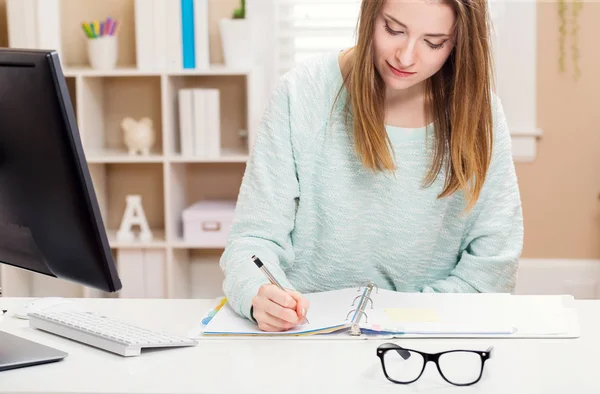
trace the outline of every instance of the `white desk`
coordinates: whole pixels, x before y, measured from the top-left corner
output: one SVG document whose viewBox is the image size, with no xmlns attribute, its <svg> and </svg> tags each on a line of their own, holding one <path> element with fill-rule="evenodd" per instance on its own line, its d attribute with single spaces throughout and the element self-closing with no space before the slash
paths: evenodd
<svg viewBox="0 0 600 394">
<path fill-rule="evenodd" d="M 43 332 L 30 329 L 27 321 L 10 316 L 12 311 L 28 299 L 0 298 L 0 306 L 10 311 L 0 321 L 0 329 L 68 352 L 69 356 L 60 362 L 0 372 L 0 393 L 289 393 L 403 393 L 410 392 L 512 394 L 559 394 L 600 393 L 600 301 L 576 301 L 581 327 L 581 337 L 577 339 L 397 339 L 392 341 L 426 351 L 438 351 L 451 348 L 473 348 L 486 349 L 490 344 L 495 347 L 494 357 L 487 362 L 482 380 L 472 387 L 452 387 L 440 377 L 434 365 L 430 363 L 420 380 L 410 385 L 396 385 L 386 380 L 375 352 L 381 340 L 210 339 L 201 340 L 198 346 L 190 348 L 154 350 L 137 357 L 125 358 Z M 81 299 L 99 312 L 152 328 L 158 328 L 185 335 L 213 305 L 209 300 L 155 300 Z"/>
</svg>

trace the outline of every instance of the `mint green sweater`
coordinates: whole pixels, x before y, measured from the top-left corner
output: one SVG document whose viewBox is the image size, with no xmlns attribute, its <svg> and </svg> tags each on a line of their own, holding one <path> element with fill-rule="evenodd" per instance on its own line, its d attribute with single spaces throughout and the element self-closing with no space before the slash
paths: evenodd
<svg viewBox="0 0 600 394">
<path fill-rule="evenodd" d="M 472 211 L 460 216 L 466 200 L 461 192 L 442 199 L 435 198 L 443 188 L 445 174 L 443 170 L 433 185 L 423 189 L 422 182 L 429 168 L 433 138 L 427 138 L 426 127 L 411 129 L 385 126 L 393 144 L 397 169 L 395 173 L 374 173 L 363 167 L 353 150 L 353 140 L 343 121 L 344 91 L 330 120 L 330 111 L 342 80 L 336 51 L 307 61 L 284 75 L 270 97 L 239 192 L 235 218 L 220 265 L 225 275 L 223 289 L 231 306 L 241 315 L 249 318 L 252 301 L 260 286 L 269 281 L 250 259 L 256 254 L 285 287 L 304 293 L 363 285 L 368 279 L 381 288 L 405 292 L 511 292 L 515 286 L 518 260 L 522 250 L 523 232 L 521 203 L 511 152 L 511 140 L 499 98 L 494 95 L 494 146 L 492 162 L 478 203 Z"/>
</svg>

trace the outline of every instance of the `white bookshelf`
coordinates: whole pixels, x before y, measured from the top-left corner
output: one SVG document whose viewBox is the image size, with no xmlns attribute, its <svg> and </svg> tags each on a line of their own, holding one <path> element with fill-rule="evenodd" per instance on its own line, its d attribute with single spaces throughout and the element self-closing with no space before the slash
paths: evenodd
<svg viewBox="0 0 600 394">
<path fill-rule="evenodd" d="M 119 266 L 129 262 L 118 258 L 121 251 L 150 251 L 162 253 L 164 265 L 161 294 L 167 298 L 215 297 L 221 294 L 222 275 L 218 263 L 224 245 L 201 247 L 183 240 L 181 214 L 186 207 L 200 200 L 211 199 L 236 200 L 245 167 L 268 92 L 262 68 L 230 69 L 221 64 L 212 64 L 209 69 L 153 70 L 137 70 L 135 54 L 134 0 L 111 2 L 101 0 L 59 0 L 61 20 L 61 57 L 87 160 L 111 248 L 120 272 L 132 272 Z M 183 157 L 180 150 L 179 133 L 178 90 L 185 88 L 218 88 L 220 93 L 221 155 L 215 158 Z M 102 293 L 74 284 L 0 264 L 0 283 L 4 296 L 118 297 L 120 295 Z M 105 71 L 93 70 L 86 63 L 84 40 L 80 25 L 81 20 L 102 19 L 109 15 L 124 22 L 119 34 L 119 59 L 116 69 Z M 118 242 L 116 236 L 125 208 L 125 197 L 129 194 L 140 194 L 146 217 L 153 234 L 151 242 Z M 149 156 L 129 156 L 123 141 L 120 121 L 126 116 L 152 118 L 157 140 Z M 237 1 L 210 0 L 211 58 L 219 58 L 218 18 L 229 16 Z M 124 286 L 142 278 L 121 277 Z"/>
</svg>

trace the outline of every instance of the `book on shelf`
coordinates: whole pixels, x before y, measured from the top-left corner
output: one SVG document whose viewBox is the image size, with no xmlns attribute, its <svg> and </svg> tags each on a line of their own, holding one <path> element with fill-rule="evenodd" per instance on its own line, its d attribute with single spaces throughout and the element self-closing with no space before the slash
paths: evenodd
<svg viewBox="0 0 600 394">
<path fill-rule="evenodd" d="M 179 109 L 179 117 L 180 145 L 182 157 L 195 157 L 211 159 L 220 157 L 221 151 L 220 146 L 221 142 L 220 111 L 220 93 L 218 89 L 210 88 L 192 88 L 188 89 L 180 89 L 178 93 Z"/>
<path fill-rule="evenodd" d="M 163 250 L 147 248 L 143 250 L 144 260 L 144 289 L 145 298 L 162 298 L 166 297 L 165 286 L 165 254 Z"/>
<path fill-rule="evenodd" d="M 8 31 L 9 47 L 16 48 L 43 49 L 55 50 L 59 53 L 59 57 L 62 61 L 61 29 L 60 6 L 59 0 L 7 0 L 6 7 Z"/>
<path fill-rule="evenodd" d="M 209 68 L 209 47 L 208 0 L 135 0 L 135 17 L 136 53 L 138 69 L 147 71 L 156 70 L 204 69 Z"/>
<path fill-rule="evenodd" d="M 136 48 L 136 59 L 137 65 L 140 70 L 152 70 L 154 67 L 154 49 L 155 37 L 153 34 L 154 16 L 154 3 L 159 3 L 159 0 L 156 1 L 152 0 L 135 0 L 134 6 L 135 8 L 135 26 Z"/>
<path fill-rule="evenodd" d="M 124 248 L 117 251 L 117 267 L 124 287 L 119 291 L 119 297 L 124 298 L 163 298 L 166 296 L 165 289 L 165 255 L 163 250 L 150 248 Z"/>
</svg>

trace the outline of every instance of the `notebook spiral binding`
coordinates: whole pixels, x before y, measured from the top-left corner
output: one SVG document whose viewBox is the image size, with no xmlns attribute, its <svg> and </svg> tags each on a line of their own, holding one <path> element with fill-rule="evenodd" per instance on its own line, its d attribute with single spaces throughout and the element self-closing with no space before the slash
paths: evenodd
<svg viewBox="0 0 600 394">
<path fill-rule="evenodd" d="M 368 315 L 365 311 L 369 300 L 371 303 L 371 309 L 373 309 L 373 301 L 371 297 L 372 292 L 374 287 L 377 287 L 370 281 L 364 288 L 361 295 L 358 295 L 353 301 L 352 305 L 353 307 L 357 299 L 360 299 L 358 304 L 356 308 L 349 311 L 346 317 L 346 321 L 353 312 L 354 314 L 352 317 L 350 329 L 350 335 L 357 336 L 361 335 L 360 324 L 361 319 L 364 315 L 365 322 L 368 322 Z"/>
</svg>

